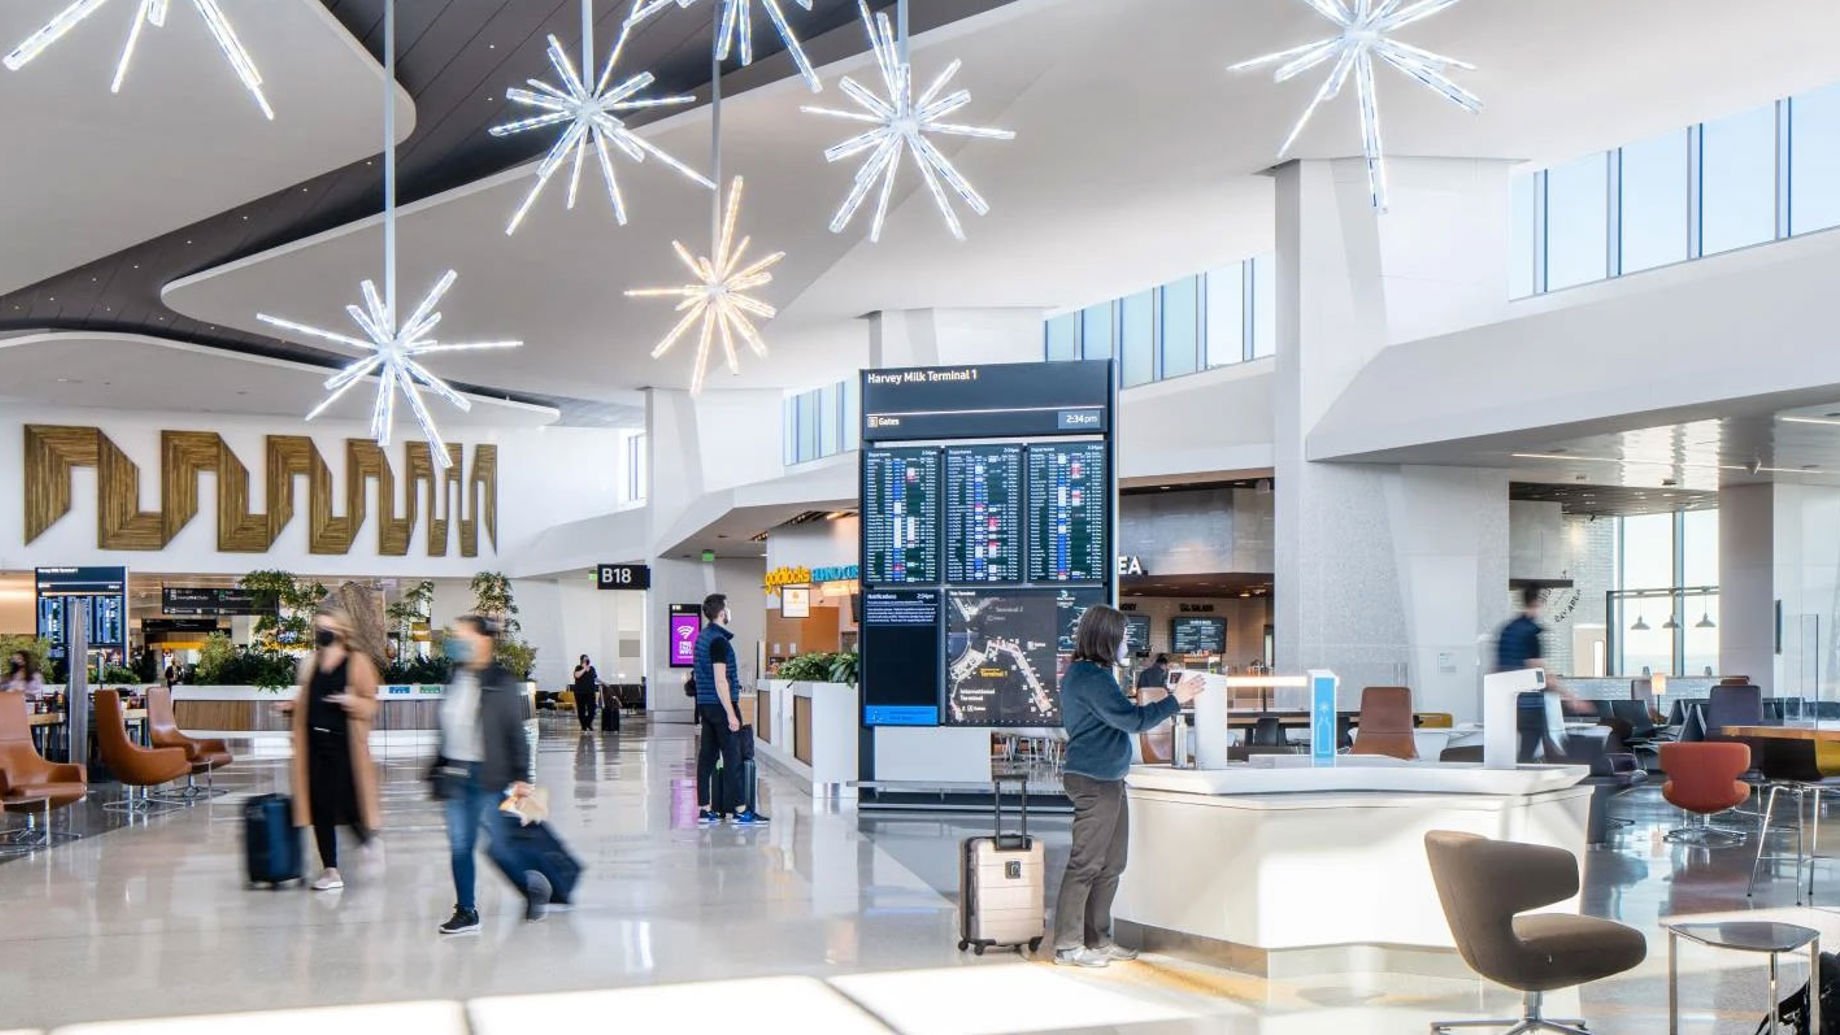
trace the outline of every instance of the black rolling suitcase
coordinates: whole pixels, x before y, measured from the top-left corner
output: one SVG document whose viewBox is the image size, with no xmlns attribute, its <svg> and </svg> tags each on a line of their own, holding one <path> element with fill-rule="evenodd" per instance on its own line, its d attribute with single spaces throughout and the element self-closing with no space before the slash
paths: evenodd
<svg viewBox="0 0 1840 1035">
<path fill-rule="evenodd" d="M 540 822 L 518 827 L 515 835 L 530 864 L 548 880 L 555 895 L 563 899 L 571 899 L 578 884 L 583 867 L 562 842 L 548 823 Z"/>
<path fill-rule="evenodd" d="M 602 699 L 601 726 L 602 732 L 609 733 L 619 732 L 621 723 L 620 703 L 616 695 L 609 693 L 605 688 L 599 692 Z"/>
<path fill-rule="evenodd" d="M 741 802 L 727 801 L 727 786 L 724 777 L 724 765 L 720 762 L 712 778 L 711 797 L 713 810 L 719 815 L 733 814 L 738 807 L 744 806 L 750 812 L 757 811 L 757 772 L 755 760 L 749 757 L 740 764 Z"/>
<path fill-rule="evenodd" d="M 304 850 L 301 830 L 293 825 L 291 798 L 285 795 L 267 794 L 250 798 L 244 807 L 244 833 L 247 879 L 251 886 L 266 884 L 273 890 L 288 882 L 302 880 L 304 875 Z"/>
</svg>

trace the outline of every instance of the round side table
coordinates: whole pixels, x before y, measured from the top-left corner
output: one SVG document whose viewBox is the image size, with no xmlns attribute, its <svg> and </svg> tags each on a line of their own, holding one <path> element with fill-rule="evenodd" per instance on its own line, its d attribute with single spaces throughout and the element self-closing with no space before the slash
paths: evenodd
<svg viewBox="0 0 1840 1035">
<path fill-rule="evenodd" d="M 1811 970 L 1809 982 L 1810 1013 L 1809 1031 L 1821 1031 L 1819 931 L 1791 924 L 1765 921 L 1733 921 L 1729 922 L 1688 923 L 1663 925 L 1668 934 L 1669 1035 L 1677 1035 L 1679 1028 L 1677 956 L 1677 944 L 1680 938 L 1707 947 L 1767 955 L 1769 971 L 1769 1033 L 1776 1035 L 1780 1026 L 1779 956 L 1808 947 Z"/>
</svg>

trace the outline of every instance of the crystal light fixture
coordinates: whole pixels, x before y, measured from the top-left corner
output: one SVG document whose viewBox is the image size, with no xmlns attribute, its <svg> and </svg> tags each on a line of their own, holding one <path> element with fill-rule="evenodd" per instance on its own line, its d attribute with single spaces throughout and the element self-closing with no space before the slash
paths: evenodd
<svg viewBox="0 0 1840 1035">
<path fill-rule="evenodd" d="M 317 338 L 369 353 L 326 380 L 325 387 L 331 394 L 307 415 L 307 421 L 318 417 L 366 376 L 376 375 L 378 387 L 371 420 L 371 434 L 379 445 L 388 447 L 392 438 L 396 393 L 403 395 L 431 448 L 435 464 L 445 470 L 453 463 L 421 394 L 421 385 L 465 412 L 472 404 L 419 362 L 417 358 L 436 353 L 470 350 L 516 348 L 521 341 L 442 343 L 432 336 L 442 317 L 436 307 L 458 277 L 451 268 L 437 282 L 405 320 L 398 322 L 395 95 L 396 73 L 395 0 L 386 0 L 384 19 L 385 76 L 384 81 L 384 188 L 385 286 L 381 295 L 370 279 L 360 284 L 365 306 L 347 305 L 347 313 L 365 335 L 364 339 L 265 314 L 257 314 L 260 321 L 297 334 Z"/>
<path fill-rule="evenodd" d="M 928 138 L 927 133 L 1005 140 L 1015 139 L 1013 131 L 944 122 L 945 117 L 971 103 L 969 90 L 944 91 L 963 63 L 954 59 L 916 100 L 912 67 L 902 50 L 886 12 L 872 17 L 864 0 L 857 1 L 886 91 L 881 98 L 845 75 L 840 88 L 863 109 L 859 113 L 805 105 L 803 111 L 874 125 L 872 129 L 838 143 L 824 153 L 830 163 L 866 153 L 850 191 L 829 226 L 832 233 L 845 230 L 878 178 L 882 183 L 868 238 L 879 243 L 896 176 L 904 150 L 910 153 L 952 235 L 960 241 L 966 238 L 954 208 L 941 184 L 942 179 L 977 215 L 987 214 L 990 205 Z"/>
<path fill-rule="evenodd" d="M 750 316 L 767 320 L 776 316 L 776 309 L 748 293 L 772 281 L 770 269 L 786 255 L 778 251 L 743 266 L 741 261 L 751 239 L 743 236 L 737 245 L 735 233 L 743 192 L 743 177 L 733 179 L 711 255 L 697 258 L 680 242 L 673 240 L 673 248 L 693 280 L 680 286 L 627 290 L 627 297 L 668 297 L 681 299 L 676 309 L 685 314 L 650 353 L 654 359 L 663 357 L 697 322 L 701 323 L 692 371 L 691 395 L 701 394 L 714 340 L 720 338 L 729 372 L 740 373 L 735 338 L 743 340 L 757 357 L 766 358 L 767 348 Z"/>
<path fill-rule="evenodd" d="M 263 92 L 261 75 L 221 9 L 219 0 L 191 0 L 236 74 L 269 120 L 276 117 Z M 0 63 L 10 70 L 19 70 L 105 5 L 110 0 L 75 0 L 3 58 Z M 111 85 L 111 92 L 120 93 L 143 29 L 147 26 L 164 28 L 172 0 L 138 0 L 138 9 L 134 14 L 129 34 Z"/>
<path fill-rule="evenodd" d="M 726 61 L 738 47 L 741 65 L 750 65 L 753 59 L 751 0 L 718 0 L 713 55 L 717 62 Z M 821 92 L 822 84 L 785 16 L 779 0 L 760 0 L 800 73 L 813 92 Z M 670 6 L 686 9 L 698 0 L 642 0 L 629 17 L 628 23 L 637 23 Z M 813 10 L 812 0 L 794 0 L 806 11 Z"/>
<path fill-rule="evenodd" d="M 1288 153 L 1320 104 L 1336 97 L 1352 75 L 1355 80 L 1363 134 L 1363 151 L 1374 208 L 1386 209 L 1386 182 L 1373 61 L 1376 57 L 1471 113 L 1480 111 L 1483 102 L 1447 77 L 1447 69 L 1473 70 L 1475 66 L 1389 38 L 1396 31 L 1454 6 L 1460 0 L 1301 0 L 1340 29 L 1337 35 L 1231 66 L 1233 72 L 1277 64 L 1273 81 L 1281 83 L 1332 60 L 1335 64 L 1279 150 L 1280 158 Z"/>
<path fill-rule="evenodd" d="M 623 24 L 621 34 L 598 78 L 595 74 L 592 0 L 582 0 L 582 70 L 579 75 L 556 36 L 548 37 L 548 57 L 557 74 L 560 87 L 535 79 L 527 80 L 534 90 L 515 87 L 506 90 L 506 99 L 538 110 L 540 114 L 489 129 L 492 136 L 503 137 L 557 125 L 568 126 L 536 168 L 536 181 L 506 227 L 507 236 L 515 232 L 554 174 L 572 154 L 574 158 L 566 205 L 574 209 L 588 151 L 593 150 L 618 224 L 627 224 L 626 210 L 611 152 L 617 148 L 635 162 L 643 162 L 648 154 L 712 191 L 717 184 L 631 131 L 617 113 L 692 102 L 693 96 L 642 97 L 637 95 L 656 80 L 651 71 L 642 72 L 615 84 L 612 76 L 635 21 L 631 17 Z"/>
</svg>

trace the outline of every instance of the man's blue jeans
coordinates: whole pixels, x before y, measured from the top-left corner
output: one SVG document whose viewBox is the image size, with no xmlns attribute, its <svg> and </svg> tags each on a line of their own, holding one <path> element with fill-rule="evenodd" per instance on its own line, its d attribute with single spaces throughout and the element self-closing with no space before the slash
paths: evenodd
<svg viewBox="0 0 1840 1035">
<path fill-rule="evenodd" d="M 485 788 L 479 781 L 479 764 L 469 764 L 466 779 L 453 781 L 458 785 L 448 789 L 444 806 L 457 908 L 468 911 L 476 911 L 476 876 L 475 849 L 482 829 L 487 830 L 487 854 L 521 895 L 525 891 L 528 872 L 537 868 L 524 859 L 509 832 L 518 820 L 498 811 L 497 806 L 504 797 L 503 788 Z"/>
</svg>

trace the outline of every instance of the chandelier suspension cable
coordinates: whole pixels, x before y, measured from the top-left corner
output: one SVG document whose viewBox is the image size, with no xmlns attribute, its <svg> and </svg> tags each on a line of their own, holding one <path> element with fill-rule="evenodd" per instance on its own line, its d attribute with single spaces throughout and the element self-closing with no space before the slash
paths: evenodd
<svg viewBox="0 0 1840 1035">
<path fill-rule="evenodd" d="M 394 90 L 396 82 L 395 0 L 386 0 L 384 19 L 385 76 L 384 81 L 384 171 L 385 307 L 394 330 L 397 312 L 396 154 Z"/>
<path fill-rule="evenodd" d="M 897 17 L 898 51 L 901 62 L 907 65 L 910 61 L 910 44 L 909 11 L 908 0 L 897 0 Z"/>
<path fill-rule="evenodd" d="M 719 46 L 711 49 L 711 119 L 712 125 L 711 148 L 711 179 L 717 186 L 712 196 L 711 241 L 719 240 L 722 211 L 722 192 L 723 174 L 721 158 L 721 62 Z M 722 19 L 715 17 L 714 22 L 717 42 L 722 38 Z"/>
</svg>

